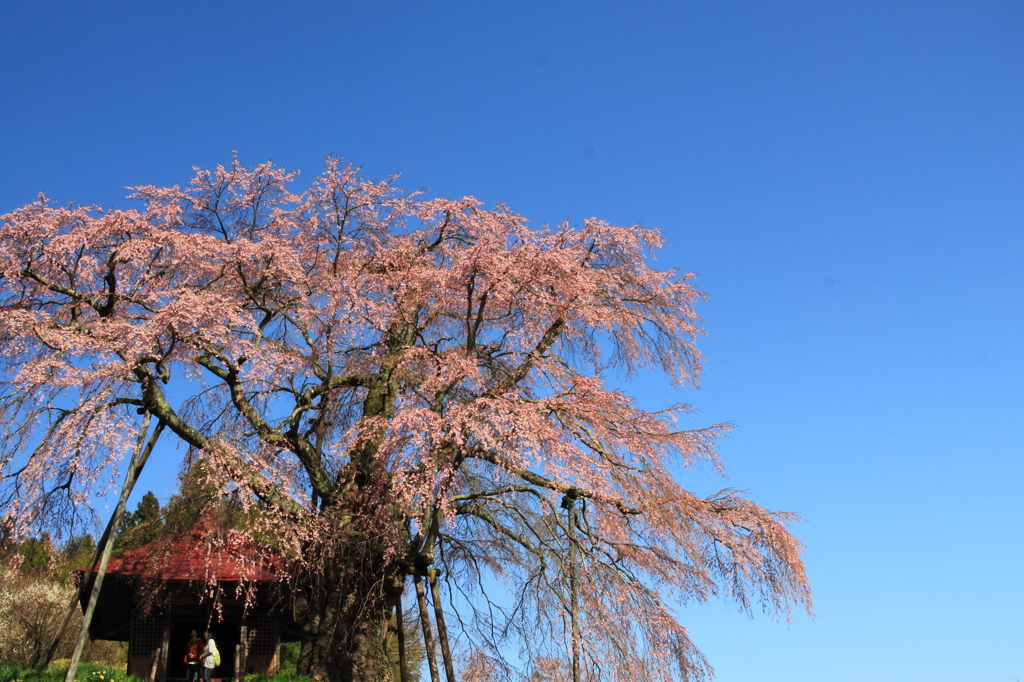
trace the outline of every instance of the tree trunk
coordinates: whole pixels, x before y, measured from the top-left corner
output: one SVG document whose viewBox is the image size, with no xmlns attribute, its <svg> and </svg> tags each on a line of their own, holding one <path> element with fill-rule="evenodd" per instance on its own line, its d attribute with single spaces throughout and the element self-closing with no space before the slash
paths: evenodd
<svg viewBox="0 0 1024 682">
<path fill-rule="evenodd" d="M 359 513 L 341 513 L 337 508 L 322 510 L 323 518 L 335 521 L 331 538 L 310 551 L 322 552 L 314 560 L 299 585 L 303 595 L 296 603 L 299 620 L 303 628 L 303 643 L 297 667 L 300 674 L 310 675 L 317 682 L 375 682 L 393 677 L 391 657 L 387 649 L 389 629 L 396 598 L 404 585 L 405 569 L 396 562 L 396 553 L 389 550 L 381 529 L 387 521 L 388 509 L 374 504 L 359 506 Z M 392 522 L 390 528 L 402 529 L 401 523 Z M 362 524 L 373 524 L 368 529 Z"/>
<path fill-rule="evenodd" d="M 305 636 L 298 664 L 298 672 L 320 682 L 375 682 L 383 677 L 390 678 L 391 662 L 386 650 L 387 635 L 391 616 L 391 601 L 380 589 L 379 576 L 366 575 L 364 580 L 357 576 L 346 580 L 333 579 L 330 584 L 322 584 L 322 594 L 309 605 L 303 629 Z M 339 571 L 330 571 L 335 575 L 322 578 L 338 578 Z"/>
</svg>

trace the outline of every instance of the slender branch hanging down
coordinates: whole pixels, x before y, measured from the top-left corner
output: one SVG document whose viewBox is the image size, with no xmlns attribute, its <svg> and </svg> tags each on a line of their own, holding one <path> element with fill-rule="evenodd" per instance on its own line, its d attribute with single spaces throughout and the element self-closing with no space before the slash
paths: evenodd
<svg viewBox="0 0 1024 682">
<path fill-rule="evenodd" d="M 694 464 L 720 470 L 714 443 L 729 427 L 679 428 L 687 405 L 646 411 L 616 386 L 651 368 L 677 388 L 694 387 L 701 372 L 699 301 L 692 275 L 651 268 L 650 257 L 663 243 L 658 231 L 588 219 L 579 224 L 534 225 L 501 204 L 489 209 L 473 198 L 427 199 L 360 177 L 354 168 L 330 158 L 323 173 L 299 191 L 293 174 L 267 163 L 250 169 L 237 163 L 198 173 L 185 187 L 135 187 L 130 210 L 57 205 L 45 198 L 0 217 L 0 523 L 11 538 L 62 527 L 81 516 L 91 495 L 117 478 L 117 464 L 131 452 L 135 412 L 151 414 L 243 511 L 241 532 L 293 560 L 293 606 L 305 634 L 299 668 L 320 681 L 372 680 L 391 663 L 385 645 L 409 573 L 429 578 L 447 677 L 572 680 L 698 680 L 712 672 L 673 610 L 717 595 L 785 617 L 811 604 L 798 542 L 786 528 L 794 515 L 767 511 L 733 490 L 702 498 L 684 489 L 676 476 Z M 442 605 L 435 570 L 442 569 L 447 603 Z"/>
</svg>

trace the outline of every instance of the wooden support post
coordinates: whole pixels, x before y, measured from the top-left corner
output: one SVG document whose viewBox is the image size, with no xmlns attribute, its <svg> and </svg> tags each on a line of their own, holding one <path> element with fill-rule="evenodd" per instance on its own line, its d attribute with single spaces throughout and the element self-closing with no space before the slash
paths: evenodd
<svg viewBox="0 0 1024 682">
<path fill-rule="evenodd" d="M 581 675 L 580 664 L 580 627 L 578 613 L 577 557 L 577 549 L 575 533 L 576 520 L 575 495 L 567 494 L 563 499 L 561 506 L 567 510 L 568 522 L 568 539 L 570 595 L 571 646 L 572 664 L 572 676 L 573 682 L 580 682 Z"/>
<path fill-rule="evenodd" d="M 157 647 L 152 654 L 149 675 L 146 682 L 156 682 L 157 680 L 159 665 L 161 659 L 162 651 L 162 647 Z"/>
<path fill-rule="evenodd" d="M 168 674 L 170 639 L 172 627 L 172 621 L 170 608 L 169 606 L 165 615 L 159 668 L 160 672 L 159 678 L 161 682 L 167 682 Z"/>
<path fill-rule="evenodd" d="M 399 657 L 399 674 L 400 682 L 409 682 L 408 667 L 408 662 L 406 648 L 404 625 L 404 613 L 402 605 L 401 594 L 399 593 L 395 598 L 396 633 Z"/>
<path fill-rule="evenodd" d="M 274 632 L 274 652 L 270 669 L 267 674 L 267 676 L 272 676 L 278 674 L 280 667 L 280 616 L 275 616 L 273 620 Z"/>
<path fill-rule="evenodd" d="M 445 669 L 447 682 L 455 682 L 455 677 L 451 652 L 444 618 L 443 609 L 437 578 L 440 570 L 434 569 L 428 569 L 427 574 L 431 589 L 431 595 L 433 603 L 438 632 L 438 638 L 441 649 L 443 662 Z"/>
<path fill-rule="evenodd" d="M 94 581 L 94 573 L 109 539 L 121 519 L 112 514 L 101 536 L 88 565 L 85 570 L 65 611 L 52 642 L 44 654 L 37 663 L 37 669 L 43 670 L 50 664 L 75 612 L 78 608 L 83 595 L 90 595 Z"/>
<path fill-rule="evenodd" d="M 243 682 L 246 673 L 247 657 L 249 645 L 249 632 L 246 619 L 243 619 L 240 629 L 240 635 L 236 658 L 235 679 L 236 682 Z"/>
<path fill-rule="evenodd" d="M 112 523 L 117 523 L 123 514 L 128 498 L 141 471 L 164 427 L 164 423 L 159 421 L 148 443 L 146 441 L 151 415 L 145 411 L 139 432 L 137 443 L 128 467 L 118 502 L 112 516 Z M 83 615 L 83 623 L 69 665 L 64 682 L 74 682 L 81 654 L 88 637 L 88 631 L 94 613 L 113 546 L 113 537 L 108 536 L 102 548 L 96 547 L 101 556 L 90 592 L 88 604 Z"/>
<path fill-rule="evenodd" d="M 436 662 L 434 641 L 432 635 L 427 602 L 420 572 L 416 571 L 413 576 L 414 584 L 418 601 L 421 623 L 431 679 L 431 682 L 439 682 L 439 675 Z"/>
</svg>

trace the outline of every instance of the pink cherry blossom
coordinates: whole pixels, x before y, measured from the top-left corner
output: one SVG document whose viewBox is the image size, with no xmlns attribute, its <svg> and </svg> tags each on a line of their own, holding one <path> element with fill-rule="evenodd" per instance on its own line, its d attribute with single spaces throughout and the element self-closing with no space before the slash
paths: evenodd
<svg viewBox="0 0 1024 682">
<path fill-rule="evenodd" d="M 203 460 L 213 479 L 246 510 L 244 528 L 230 530 L 292 559 L 294 607 L 306 625 L 302 670 L 331 681 L 375 679 L 390 616 L 409 574 L 440 569 L 464 679 L 487 679 L 509 671 L 508 650 L 546 679 L 652 680 L 705 679 L 712 670 L 677 620 L 677 606 L 721 596 L 786 617 L 792 608 L 811 608 L 799 542 L 785 529 L 793 514 L 769 512 L 731 489 L 703 499 L 680 487 L 674 473 L 697 464 L 721 470 L 714 444 L 729 425 L 683 428 L 686 404 L 648 411 L 607 382 L 653 367 L 679 387 L 695 386 L 701 371 L 699 301 L 692 274 L 654 269 L 647 264 L 663 238 L 653 230 L 590 219 L 579 225 L 534 226 L 501 204 L 488 211 L 476 198 L 426 199 L 360 177 L 354 168 L 330 158 L 322 175 L 295 194 L 295 175 L 268 164 L 199 170 L 184 188 L 135 187 L 133 210 L 56 205 L 45 198 L 4 215 L 0 235 L 0 447 L 3 456 L 2 523 L 14 538 L 78 517 L 92 493 L 110 486 L 135 436 L 137 410 L 146 409 L 188 448 L 187 463 Z"/>
</svg>

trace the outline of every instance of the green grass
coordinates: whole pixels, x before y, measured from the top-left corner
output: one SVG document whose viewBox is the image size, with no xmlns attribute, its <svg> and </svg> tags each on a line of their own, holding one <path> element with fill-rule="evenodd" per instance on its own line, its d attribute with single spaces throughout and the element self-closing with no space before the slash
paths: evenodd
<svg viewBox="0 0 1024 682">
<path fill-rule="evenodd" d="M 67 662 L 60 662 L 41 671 L 32 669 L 27 669 L 12 665 L 0 665 L 0 682 L 63 682 L 67 671 Z M 120 667 L 91 663 L 81 663 L 78 667 L 77 674 L 75 678 L 76 682 L 144 682 L 137 677 L 128 675 Z"/>
<path fill-rule="evenodd" d="M 67 661 L 58 661 L 44 670 L 25 669 L 16 665 L 0 665 L 0 682 L 64 682 L 67 669 Z M 75 682 L 145 682 L 139 678 L 126 674 L 121 667 L 86 662 L 79 664 Z M 245 676 L 245 682 L 310 682 L 310 677 L 296 674 L 294 670 L 282 672 L 273 676 L 251 674 Z"/>
<path fill-rule="evenodd" d="M 282 672 L 272 676 L 267 676 L 255 674 L 249 674 L 244 677 L 244 682 L 310 682 L 310 677 L 291 672 Z"/>
<path fill-rule="evenodd" d="M 11 682 L 21 676 L 22 670 L 19 666 L 9 665 L 0 665 L 0 682 Z"/>
</svg>

